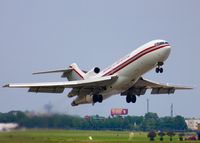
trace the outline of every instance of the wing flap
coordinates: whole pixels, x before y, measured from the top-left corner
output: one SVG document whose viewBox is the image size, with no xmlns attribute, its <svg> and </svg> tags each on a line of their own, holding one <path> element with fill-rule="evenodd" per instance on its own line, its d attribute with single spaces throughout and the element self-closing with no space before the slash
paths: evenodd
<svg viewBox="0 0 200 143">
<path fill-rule="evenodd" d="M 141 78 L 143 77 L 139 78 L 138 80 L 133 87 L 132 87 L 128 90 L 121 94 L 124 95 L 122 94 L 132 93 L 132 92 L 137 95 L 144 95 L 141 93 L 135 92 L 139 90 L 140 91 L 145 91 L 147 89 L 151 89 L 151 94 L 171 94 L 175 93 L 175 90 L 185 90 L 194 89 L 191 87 L 183 86 L 167 84 L 163 84 L 156 82 L 145 79 Z"/>
<path fill-rule="evenodd" d="M 192 87 L 177 85 L 167 84 L 163 84 L 149 80 L 141 78 L 136 82 L 135 86 L 138 87 L 145 87 L 149 89 L 154 89 L 158 88 L 157 89 L 161 88 L 164 89 L 164 88 L 168 89 L 172 88 L 171 89 L 175 88 L 173 89 L 177 90 L 182 90 L 186 89 L 185 90 L 189 89 L 193 89 Z"/>
<path fill-rule="evenodd" d="M 151 92 L 151 94 L 173 94 L 175 92 L 175 88 L 153 88 Z"/>
<path fill-rule="evenodd" d="M 29 88 L 28 92 L 35 92 L 38 93 L 36 92 L 45 93 L 63 93 L 64 89 L 64 87 L 33 87 Z"/>
</svg>

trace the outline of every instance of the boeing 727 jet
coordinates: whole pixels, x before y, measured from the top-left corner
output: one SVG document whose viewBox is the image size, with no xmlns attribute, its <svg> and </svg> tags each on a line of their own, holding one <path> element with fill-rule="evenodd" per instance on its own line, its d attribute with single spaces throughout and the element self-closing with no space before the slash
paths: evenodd
<svg viewBox="0 0 200 143">
<path fill-rule="evenodd" d="M 155 68 L 156 73 L 162 73 L 163 69 L 162 67 L 165 61 L 168 57 L 170 53 L 171 49 L 170 45 L 167 41 L 163 40 L 153 40 L 141 46 L 132 52 L 110 66 L 105 69 L 101 71 L 98 67 L 96 67 L 87 72 L 81 69 L 74 63 L 66 69 L 49 71 L 33 73 L 33 74 L 60 73 L 62 78 L 67 78 L 68 81 L 55 82 L 33 83 L 15 83 L 7 84 L 3 87 L 16 88 L 29 88 L 28 92 L 53 93 L 63 93 L 65 88 L 71 88 L 71 90 L 68 94 L 68 97 L 76 97 L 70 105 L 75 106 L 82 104 L 92 103 L 93 104 L 98 102 L 100 103 L 104 100 L 113 95 L 119 94 L 126 97 L 126 103 L 136 103 L 136 97 L 145 94 L 147 89 L 151 89 L 151 94 L 173 94 L 176 90 L 193 89 L 185 86 L 179 86 L 166 84 L 162 84 L 145 79 L 141 76 L 149 71 Z"/>
</svg>

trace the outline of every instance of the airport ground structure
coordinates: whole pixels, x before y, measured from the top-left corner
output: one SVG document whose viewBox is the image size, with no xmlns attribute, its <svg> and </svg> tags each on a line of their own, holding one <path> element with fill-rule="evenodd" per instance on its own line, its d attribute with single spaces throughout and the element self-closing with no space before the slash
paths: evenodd
<svg viewBox="0 0 200 143">
<path fill-rule="evenodd" d="M 200 119 L 198 118 L 189 118 L 185 119 L 185 121 L 187 125 L 188 129 L 192 130 L 196 130 L 200 131 Z"/>
<path fill-rule="evenodd" d="M 82 117 L 78 116 L 67 115 L 55 114 L 33 114 L 29 112 L 11 111 L 12 112 L 4 113 L 0 113 L 0 123 L 16 123 L 18 126 L 18 128 L 25 128 L 29 129 L 33 128 L 50 129 L 59 129 L 92 130 L 105 130 L 128 131 L 147 131 L 147 132 L 152 130 L 157 131 L 188 131 L 188 129 L 185 120 L 182 116 L 168 117 L 160 117 L 155 113 L 148 113 L 143 116 L 128 116 L 130 115 L 124 116 L 102 117 L 97 115 L 93 116 L 87 116 L 87 118 Z"/>
</svg>

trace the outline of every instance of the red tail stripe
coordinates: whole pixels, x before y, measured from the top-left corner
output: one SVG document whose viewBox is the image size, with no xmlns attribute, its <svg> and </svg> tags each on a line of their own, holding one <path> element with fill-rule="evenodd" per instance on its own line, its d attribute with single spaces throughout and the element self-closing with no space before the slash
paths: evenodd
<svg viewBox="0 0 200 143">
<path fill-rule="evenodd" d="M 71 66 L 68 67 L 70 68 L 75 72 L 83 79 L 85 78 L 75 69 Z"/>
</svg>

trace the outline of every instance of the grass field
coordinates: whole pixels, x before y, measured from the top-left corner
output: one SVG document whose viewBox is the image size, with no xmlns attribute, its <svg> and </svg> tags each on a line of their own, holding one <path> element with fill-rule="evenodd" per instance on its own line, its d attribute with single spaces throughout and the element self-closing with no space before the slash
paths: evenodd
<svg viewBox="0 0 200 143">
<path fill-rule="evenodd" d="M 23 131 L 2 132 L 0 132 L 0 143 L 94 143 L 98 142 L 115 143 L 128 143 L 126 142 L 143 143 L 150 142 L 148 138 L 146 133 L 138 132 L 132 132 L 134 133 L 123 131 L 89 131 L 69 130 L 25 130 Z M 170 142 L 168 136 L 165 136 L 163 142 L 168 143 L 166 142 Z M 173 143 L 176 142 L 181 142 L 179 141 L 178 140 L 178 136 L 173 137 Z M 158 135 L 155 140 L 154 143 L 160 143 Z M 199 141 L 187 141 L 188 142 L 193 142 L 197 143 L 198 142 L 200 143 Z"/>
</svg>

